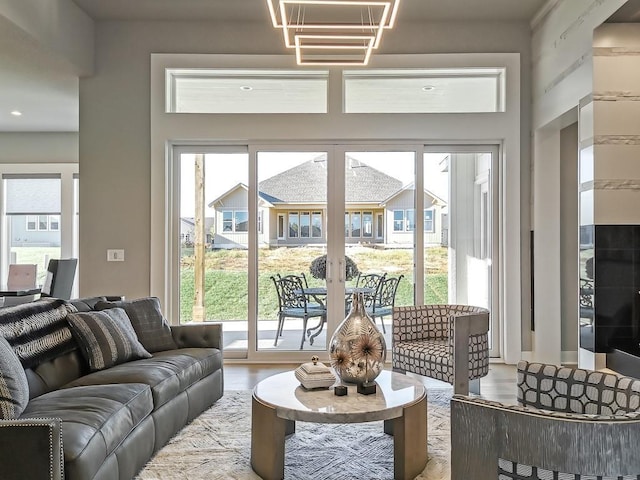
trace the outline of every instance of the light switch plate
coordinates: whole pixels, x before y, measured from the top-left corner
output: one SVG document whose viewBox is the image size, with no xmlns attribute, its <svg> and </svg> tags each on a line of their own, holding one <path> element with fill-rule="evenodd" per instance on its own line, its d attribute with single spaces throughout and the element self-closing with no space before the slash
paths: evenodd
<svg viewBox="0 0 640 480">
<path fill-rule="evenodd" d="M 124 254 L 124 249 L 108 249 L 107 252 L 107 261 L 115 261 L 124 262 L 125 259 Z"/>
</svg>

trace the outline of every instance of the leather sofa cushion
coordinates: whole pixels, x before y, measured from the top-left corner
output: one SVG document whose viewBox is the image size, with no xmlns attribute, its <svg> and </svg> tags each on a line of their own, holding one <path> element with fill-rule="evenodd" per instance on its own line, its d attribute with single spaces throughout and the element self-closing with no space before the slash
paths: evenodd
<svg viewBox="0 0 640 480">
<path fill-rule="evenodd" d="M 154 353 L 152 358 L 132 361 L 81 377 L 61 387 L 66 388 L 87 385 L 98 385 L 114 383 L 143 383 L 150 386 L 153 397 L 154 409 L 157 409 L 198 381 L 222 367 L 222 353 L 219 349 L 205 348 L 184 348 L 177 350 L 162 351 Z"/>
<path fill-rule="evenodd" d="M 53 391 L 31 400 L 20 419 L 50 417 L 62 419 L 62 432 L 65 462 L 69 469 L 82 473 L 80 478 L 92 478 L 105 460 L 151 412 L 153 408 L 151 392 L 148 385 L 132 383 L 115 385 L 100 385 L 71 388 Z"/>
</svg>

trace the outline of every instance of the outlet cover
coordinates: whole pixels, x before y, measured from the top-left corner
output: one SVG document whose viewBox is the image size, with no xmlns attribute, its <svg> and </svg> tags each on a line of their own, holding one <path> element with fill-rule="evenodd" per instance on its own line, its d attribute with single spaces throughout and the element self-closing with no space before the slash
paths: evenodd
<svg viewBox="0 0 640 480">
<path fill-rule="evenodd" d="M 124 254 L 124 249 L 108 249 L 107 252 L 107 261 L 113 261 L 124 262 L 125 259 Z"/>
</svg>

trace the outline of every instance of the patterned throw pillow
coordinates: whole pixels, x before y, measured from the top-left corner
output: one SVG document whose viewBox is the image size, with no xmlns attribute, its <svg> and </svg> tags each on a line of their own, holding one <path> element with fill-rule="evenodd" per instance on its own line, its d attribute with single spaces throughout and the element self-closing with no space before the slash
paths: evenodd
<svg viewBox="0 0 640 480">
<path fill-rule="evenodd" d="M 106 302 L 98 302 L 95 306 L 95 310 L 103 310 L 118 307 L 123 308 L 126 312 L 137 335 L 139 340 L 148 352 L 154 353 L 155 352 L 176 349 L 177 347 L 173 339 L 170 327 L 168 323 L 162 314 L 160 302 L 157 297 L 147 297 L 128 301 Z"/>
<path fill-rule="evenodd" d="M 19 359 L 6 339 L 0 336 L 0 418 L 5 420 L 18 418 L 25 409 L 29 399 L 29 390 L 26 375 Z"/>
<path fill-rule="evenodd" d="M 97 311 L 72 313 L 67 316 L 73 335 L 78 343 L 91 371 L 96 371 L 108 368 L 115 365 L 140 358 L 150 358 L 151 354 L 146 350 L 138 340 L 135 332 L 125 311 L 119 307 L 105 311 Z"/>
<path fill-rule="evenodd" d="M 63 300 L 52 298 L 47 298 L 36 301 L 9 307 L 0 308 L 0 336 L 4 337 L 13 348 L 25 369 L 33 367 L 64 354 L 72 351 L 77 348 L 66 320 L 68 313 L 77 311 L 73 305 Z"/>
</svg>

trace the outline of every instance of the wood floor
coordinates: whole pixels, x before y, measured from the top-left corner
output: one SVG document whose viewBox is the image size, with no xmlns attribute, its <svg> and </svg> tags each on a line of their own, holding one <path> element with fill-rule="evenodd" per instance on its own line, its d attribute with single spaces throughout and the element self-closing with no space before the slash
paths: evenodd
<svg viewBox="0 0 640 480">
<path fill-rule="evenodd" d="M 275 374 L 296 368 L 299 364 L 252 364 L 227 362 L 224 366 L 224 374 L 225 390 L 250 390 L 262 379 Z M 516 366 L 499 363 L 491 363 L 488 375 L 481 380 L 481 396 L 486 399 L 508 403 L 516 403 Z M 419 379 L 429 388 L 441 388 L 447 384 L 429 378 L 414 376 Z"/>
</svg>

